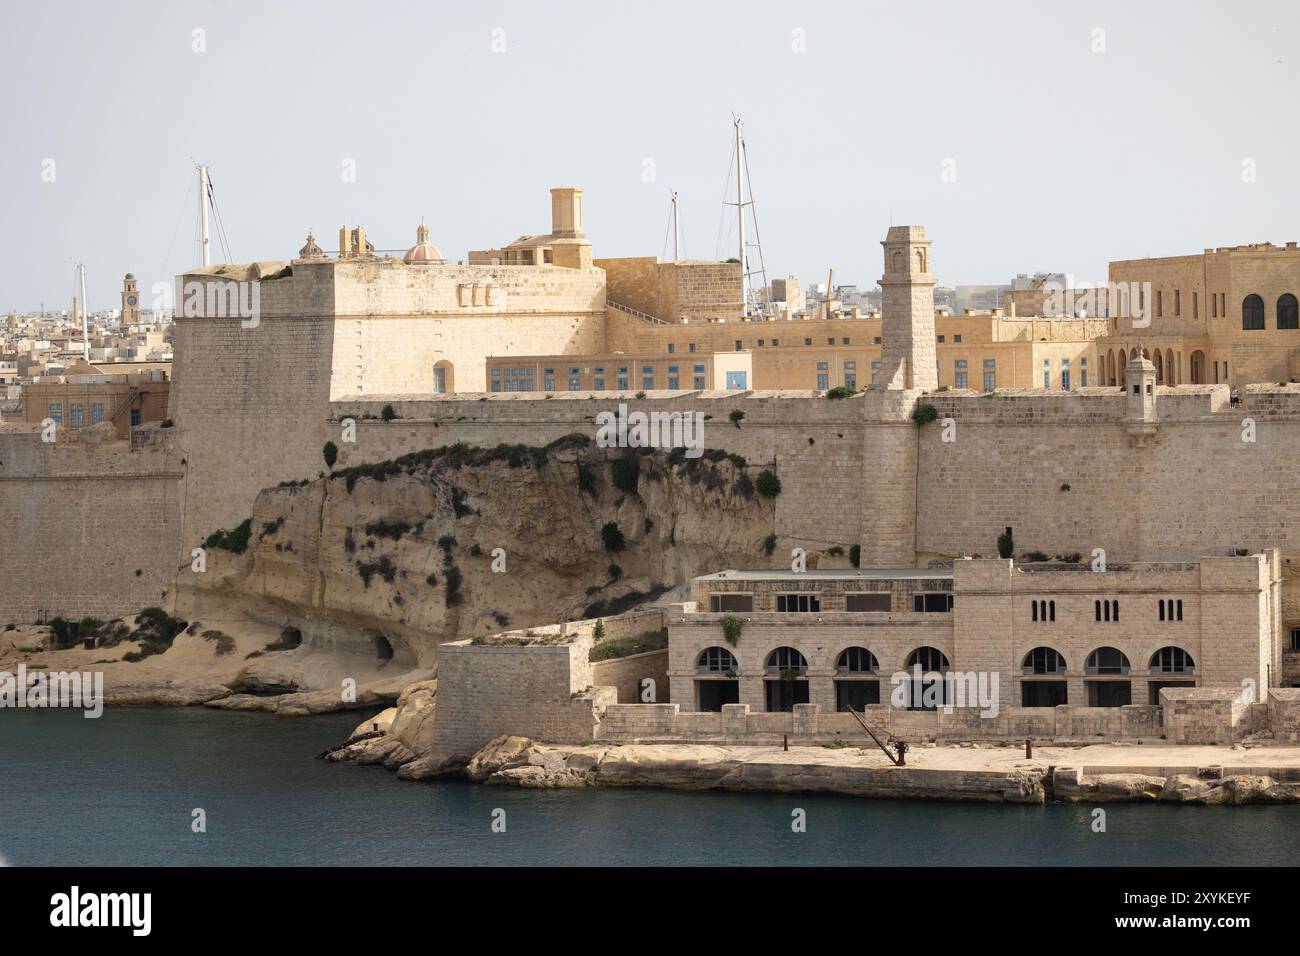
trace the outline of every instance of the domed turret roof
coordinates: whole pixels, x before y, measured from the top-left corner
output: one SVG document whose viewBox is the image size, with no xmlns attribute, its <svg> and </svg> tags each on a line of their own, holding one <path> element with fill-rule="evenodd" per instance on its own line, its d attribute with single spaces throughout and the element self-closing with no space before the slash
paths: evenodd
<svg viewBox="0 0 1300 956">
<path fill-rule="evenodd" d="M 422 223 L 417 230 L 417 243 L 404 254 L 404 262 L 408 264 L 442 264 L 446 261 L 441 252 L 429 242 L 429 229 Z"/>
</svg>

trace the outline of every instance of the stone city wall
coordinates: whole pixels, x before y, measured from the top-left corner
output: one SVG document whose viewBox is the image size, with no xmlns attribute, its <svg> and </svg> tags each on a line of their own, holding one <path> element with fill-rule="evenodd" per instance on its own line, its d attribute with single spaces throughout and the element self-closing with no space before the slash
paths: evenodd
<svg viewBox="0 0 1300 956">
<path fill-rule="evenodd" d="M 6 530 L 0 552 L 0 626 L 57 616 L 75 620 L 89 615 L 103 620 L 123 616 L 163 602 L 163 592 L 170 588 L 177 569 L 183 469 L 180 453 L 168 435 L 133 451 L 128 443 L 42 442 L 39 427 L 21 425 L 0 427 L 0 526 Z"/>
</svg>

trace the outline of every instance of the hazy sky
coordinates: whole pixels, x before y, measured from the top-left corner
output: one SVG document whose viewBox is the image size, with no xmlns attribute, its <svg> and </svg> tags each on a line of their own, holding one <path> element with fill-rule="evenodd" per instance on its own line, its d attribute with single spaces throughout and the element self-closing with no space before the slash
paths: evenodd
<svg viewBox="0 0 1300 956">
<path fill-rule="evenodd" d="M 8 3 L 0 36 L 0 309 L 68 306 L 77 259 L 86 261 L 92 308 L 116 306 L 122 273 L 134 271 L 144 290 L 197 262 L 195 162 L 208 162 L 234 260 L 291 258 L 310 226 L 331 251 L 340 225 L 362 223 L 379 249 L 409 246 L 422 216 L 448 258 L 549 229 L 549 187 L 585 186 L 587 231 L 597 257 L 664 254 L 670 186 L 680 192 L 686 254 L 701 259 L 734 255 L 734 227 L 722 212 L 734 112 L 743 117 L 768 274 L 871 284 L 881 275 L 880 240 L 890 223 L 923 223 L 934 242 L 934 270 L 943 284 L 1003 282 L 1017 272 L 1066 271 L 1082 281 L 1103 280 L 1108 259 L 1195 253 L 1209 246 L 1300 238 L 1300 4 L 1294 3 L 809 2 L 491 3 L 188 2 L 64 3 Z M 344 161 L 355 161 L 355 182 L 344 182 Z"/>
</svg>

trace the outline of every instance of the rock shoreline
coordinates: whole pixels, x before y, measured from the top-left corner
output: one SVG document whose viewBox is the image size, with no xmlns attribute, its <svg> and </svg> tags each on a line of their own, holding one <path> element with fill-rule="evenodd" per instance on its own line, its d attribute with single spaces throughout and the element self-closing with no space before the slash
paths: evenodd
<svg viewBox="0 0 1300 956">
<path fill-rule="evenodd" d="M 1282 782 L 1265 773 L 1236 773 L 1218 777 L 1187 774 L 1092 773 L 1031 763 L 1007 769 L 955 769 L 891 766 L 883 757 L 866 751 L 683 744 L 564 746 L 538 743 L 520 736 L 498 736 L 467 761 L 426 753 L 421 755 L 390 734 L 374 735 L 375 721 L 358 727 L 358 735 L 369 730 L 368 739 L 355 739 L 326 758 L 381 765 L 410 781 L 462 776 L 476 783 L 534 789 L 629 787 L 786 793 L 824 793 L 880 799 L 920 799 L 1017 804 L 1126 802 L 1154 802 L 1184 805 L 1300 804 L 1300 782 Z"/>
</svg>

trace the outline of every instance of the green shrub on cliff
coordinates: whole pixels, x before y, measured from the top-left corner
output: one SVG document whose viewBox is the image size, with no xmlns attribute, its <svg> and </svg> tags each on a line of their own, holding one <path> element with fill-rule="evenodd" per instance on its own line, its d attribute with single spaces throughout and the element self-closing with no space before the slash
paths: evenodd
<svg viewBox="0 0 1300 956">
<path fill-rule="evenodd" d="M 450 566 L 445 573 L 445 602 L 448 607 L 457 606 L 463 602 L 463 595 L 461 590 L 462 582 L 462 576 L 460 570 L 454 566 Z"/>
<path fill-rule="evenodd" d="M 244 521 L 231 531 L 219 530 L 209 535 L 205 540 L 204 544 L 206 548 L 211 549 L 215 548 L 239 554 L 244 553 L 251 537 L 251 518 Z"/>
<path fill-rule="evenodd" d="M 323 447 L 323 458 L 328 467 L 332 469 L 338 458 L 338 447 L 331 441 L 327 441 Z"/>
<path fill-rule="evenodd" d="M 755 486 L 760 495 L 766 498 L 775 498 L 781 492 L 781 485 L 780 481 L 770 469 L 764 469 L 757 477 L 755 481 Z"/>
<path fill-rule="evenodd" d="M 625 546 L 625 541 L 624 536 L 616 522 L 608 522 L 601 528 L 601 536 L 603 545 L 606 550 L 612 552 L 622 551 Z"/>
</svg>

